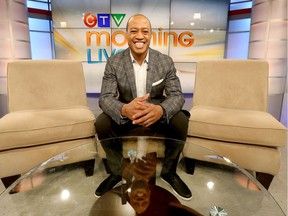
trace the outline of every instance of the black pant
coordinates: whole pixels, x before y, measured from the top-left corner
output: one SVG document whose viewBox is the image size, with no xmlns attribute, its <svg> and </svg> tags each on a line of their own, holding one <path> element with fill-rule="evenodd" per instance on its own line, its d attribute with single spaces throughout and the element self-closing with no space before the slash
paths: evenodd
<svg viewBox="0 0 288 216">
<path fill-rule="evenodd" d="M 112 138 L 116 138 L 125 136 L 130 135 L 134 135 L 132 131 L 142 131 L 146 131 L 144 135 L 148 135 L 161 134 L 170 139 L 165 140 L 165 156 L 163 162 L 162 170 L 161 174 L 175 173 L 180 155 L 184 146 L 186 139 L 187 135 L 189 114 L 187 111 L 179 111 L 170 119 L 169 124 L 159 121 L 147 128 L 137 125 L 133 125 L 131 121 L 123 125 L 118 125 L 111 117 L 104 113 L 101 114 L 97 117 L 95 125 L 97 134 L 103 148 L 106 153 L 107 162 L 112 173 L 116 175 L 121 175 L 122 171 L 121 164 L 123 156 L 122 155 L 122 145 L 123 144 L 119 143 L 120 139 L 109 139 Z M 143 135 L 141 132 L 136 135 Z"/>
</svg>

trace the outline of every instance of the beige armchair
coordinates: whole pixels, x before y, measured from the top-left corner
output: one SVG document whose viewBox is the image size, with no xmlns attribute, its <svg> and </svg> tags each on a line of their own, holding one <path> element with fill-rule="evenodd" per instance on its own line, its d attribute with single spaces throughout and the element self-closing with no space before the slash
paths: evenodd
<svg viewBox="0 0 288 216">
<path fill-rule="evenodd" d="M 84 148 L 79 148 L 78 154 L 70 158 L 66 161 L 70 163 L 84 161 L 87 176 L 93 174 L 96 149 L 95 142 L 95 131 L 94 127 L 95 117 L 87 105 L 86 94 L 86 89 L 82 65 L 81 61 L 51 60 L 26 60 L 24 61 L 15 61 L 8 64 L 7 74 L 8 92 L 8 101 L 9 113 L 4 116 L 0 119 L 0 178 L 22 174 L 41 162 L 56 155 L 72 148 L 86 144 Z"/>
<path fill-rule="evenodd" d="M 195 86 L 188 132 L 188 141 L 212 150 L 230 159 L 241 167 L 250 171 L 255 174 L 257 179 L 268 189 L 273 177 L 278 173 L 280 166 L 280 151 L 277 149 L 286 145 L 286 128 L 267 111 L 268 89 L 269 66 L 266 61 L 254 60 L 226 60 L 210 60 L 198 62 L 196 69 Z M 200 160 L 199 156 L 193 149 L 193 145 L 186 144 L 183 151 L 188 172 L 193 173 L 195 160 Z M 207 158 L 207 162 L 214 162 L 212 158 Z"/>
</svg>

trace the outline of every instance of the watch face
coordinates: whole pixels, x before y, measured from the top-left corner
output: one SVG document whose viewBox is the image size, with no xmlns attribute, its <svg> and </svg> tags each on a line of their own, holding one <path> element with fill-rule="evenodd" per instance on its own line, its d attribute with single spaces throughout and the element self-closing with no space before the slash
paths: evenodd
<svg viewBox="0 0 288 216">
<path fill-rule="evenodd" d="M 227 212 L 226 211 L 226 210 L 221 207 L 217 206 L 212 206 L 210 209 L 210 216 L 228 216 Z"/>
</svg>

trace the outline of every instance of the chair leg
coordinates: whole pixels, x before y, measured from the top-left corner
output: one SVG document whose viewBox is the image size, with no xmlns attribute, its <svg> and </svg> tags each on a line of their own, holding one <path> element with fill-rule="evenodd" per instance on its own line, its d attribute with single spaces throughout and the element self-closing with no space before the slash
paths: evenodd
<svg viewBox="0 0 288 216">
<path fill-rule="evenodd" d="M 95 163 L 95 159 L 91 159 L 91 160 L 84 161 L 83 164 L 86 176 L 86 177 L 93 176 L 94 172 Z"/>
<path fill-rule="evenodd" d="M 184 162 L 186 170 L 187 173 L 192 175 L 194 174 L 196 161 L 195 159 L 187 158 L 189 157 L 184 157 Z"/>
<path fill-rule="evenodd" d="M 264 187 L 265 188 L 268 190 L 269 187 L 274 177 L 274 176 L 269 174 L 258 172 L 256 172 L 256 178 Z"/>
<path fill-rule="evenodd" d="M 20 173 L 19 175 L 16 175 L 7 177 L 1 178 L 2 182 L 5 187 L 6 188 L 7 188 L 12 184 L 19 178 L 21 177 Z"/>
</svg>

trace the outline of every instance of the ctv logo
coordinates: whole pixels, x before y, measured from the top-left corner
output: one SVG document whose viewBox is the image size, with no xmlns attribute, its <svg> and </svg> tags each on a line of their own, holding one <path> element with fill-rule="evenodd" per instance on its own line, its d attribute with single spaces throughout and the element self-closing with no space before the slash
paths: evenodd
<svg viewBox="0 0 288 216">
<path fill-rule="evenodd" d="M 123 20 L 126 14 L 97 14 L 97 18 L 94 14 L 90 13 L 86 13 L 88 14 L 84 14 L 83 19 L 84 23 L 87 27 L 92 28 L 96 26 L 98 22 L 98 27 L 110 27 L 111 25 L 111 16 L 118 28 L 119 27 Z"/>
</svg>

